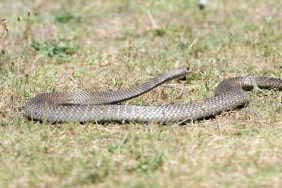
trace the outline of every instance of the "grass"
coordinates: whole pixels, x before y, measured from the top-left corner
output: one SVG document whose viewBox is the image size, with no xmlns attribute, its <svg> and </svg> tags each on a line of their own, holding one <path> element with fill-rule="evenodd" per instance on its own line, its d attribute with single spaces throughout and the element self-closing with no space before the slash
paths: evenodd
<svg viewBox="0 0 282 188">
<path fill-rule="evenodd" d="M 0 3 L 1 11 L 0 15 L 2 28 L 0 38 L 1 49 L 0 62 L 0 91 L 1 95 L 0 108 L 0 187 L 200 187 L 282 187 L 282 169 L 282 96 L 281 92 L 269 91 L 257 89 L 249 93 L 250 103 L 243 109 L 225 112 L 213 119 L 189 123 L 183 126 L 177 124 L 162 126 L 155 124 L 121 124 L 111 123 L 102 125 L 94 123 L 43 124 L 27 120 L 23 115 L 24 103 L 29 98 L 43 92 L 92 90 L 114 90 L 140 83 L 161 73 L 180 66 L 189 65 L 196 71 L 184 81 L 175 80 L 161 86 L 149 93 L 124 103 L 129 104 L 151 105 L 181 103 L 200 100 L 213 96 L 213 89 L 221 80 L 227 77 L 245 75 L 267 75 L 282 79 L 281 0 L 222 1 L 210 1 L 205 11 L 198 11 L 196 1 L 187 0 L 183 1 L 154 0 L 134 1 L 37 1 L 33 4 L 29 1 L 12 2 L 5 0 Z"/>
</svg>

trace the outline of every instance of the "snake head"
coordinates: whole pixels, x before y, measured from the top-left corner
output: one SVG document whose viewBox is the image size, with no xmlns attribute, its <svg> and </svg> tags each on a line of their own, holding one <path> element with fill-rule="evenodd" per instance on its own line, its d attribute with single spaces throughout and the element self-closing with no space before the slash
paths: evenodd
<svg viewBox="0 0 282 188">
<path fill-rule="evenodd" d="M 168 78 L 169 76 L 169 80 L 171 80 L 177 78 L 183 77 L 183 76 L 187 75 L 187 74 L 192 72 L 192 68 L 185 66 L 181 67 L 180 67 L 173 70 L 164 74 L 164 77 Z"/>
</svg>

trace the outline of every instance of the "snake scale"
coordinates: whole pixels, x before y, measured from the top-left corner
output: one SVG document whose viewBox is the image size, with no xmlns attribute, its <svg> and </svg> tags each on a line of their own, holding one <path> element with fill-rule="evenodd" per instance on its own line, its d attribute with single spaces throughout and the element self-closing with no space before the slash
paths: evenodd
<svg viewBox="0 0 282 188">
<path fill-rule="evenodd" d="M 264 89 L 275 89 L 282 90 L 282 80 L 276 78 L 260 76 L 248 76 L 228 78 L 219 83 L 215 90 L 215 96 L 195 103 L 170 105 L 150 106 L 143 106 L 115 104 L 138 96 L 148 91 L 169 80 L 183 76 L 193 71 L 187 67 L 181 67 L 163 74 L 145 83 L 126 89 L 115 91 L 89 92 L 74 92 L 46 93 L 40 94 L 27 101 L 25 107 L 25 114 L 29 119 L 47 122 L 84 122 L 88 121 L 101 122 L 156 122 L 160 123 L 177 122 L 185 122 L 193 120 L 197 120 L 215 116 L 221 112 L 233 109 L 244 105 L 248 102 L 247 91 L 251 90 L 254 86 Z"/>
</svg>

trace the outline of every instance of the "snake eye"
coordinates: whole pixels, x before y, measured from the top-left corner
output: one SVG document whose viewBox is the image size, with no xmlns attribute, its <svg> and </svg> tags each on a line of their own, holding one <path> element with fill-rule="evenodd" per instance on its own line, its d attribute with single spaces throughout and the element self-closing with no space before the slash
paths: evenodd
<svg viewBox="0 0 282 188">
<path fill-rule="evenodd" d="M 185 69 L 189 72 L 192 72 L 192 68 L 188 67 Z"/>
</svg>

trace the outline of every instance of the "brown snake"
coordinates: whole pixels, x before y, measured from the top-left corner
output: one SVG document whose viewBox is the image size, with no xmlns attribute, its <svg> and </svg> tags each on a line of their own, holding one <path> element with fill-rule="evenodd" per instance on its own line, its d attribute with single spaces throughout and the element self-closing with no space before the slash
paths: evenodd
<svg viewBox="0 0 282 188">
<path fill-rule="evenodd" d="M 244 105 L 248 102 L 247 91 L 251 90 L 254 86 L 264 89 L 274 89 L 282 90 L 282 80 L 270 77 L 258 76 L 248 76 L 228 78 L 219 83 L 215 90 L 215 96 L 196 103 L 172 105 L 152 106 L 123 105 L 119 104 L 113 104 L 136 97 L 150 90 L 167 81 L 184 75 L 191 72 L 191 69 L 187 67 L 180 67 L 151 80 L 143 84 L 126 89 L 115 91 L 92 92 L 46 93 L 40 94 L 29 100 L 25 106 L 25 114 L 28 118 L 45 122 L 84 122 L 88 121 L 101 122 L 156 122 L 160 123 L 177 122 L 183 122 L 211 117 L 216 115 L 223 111 L 233 109 Z"/>
</svg>

